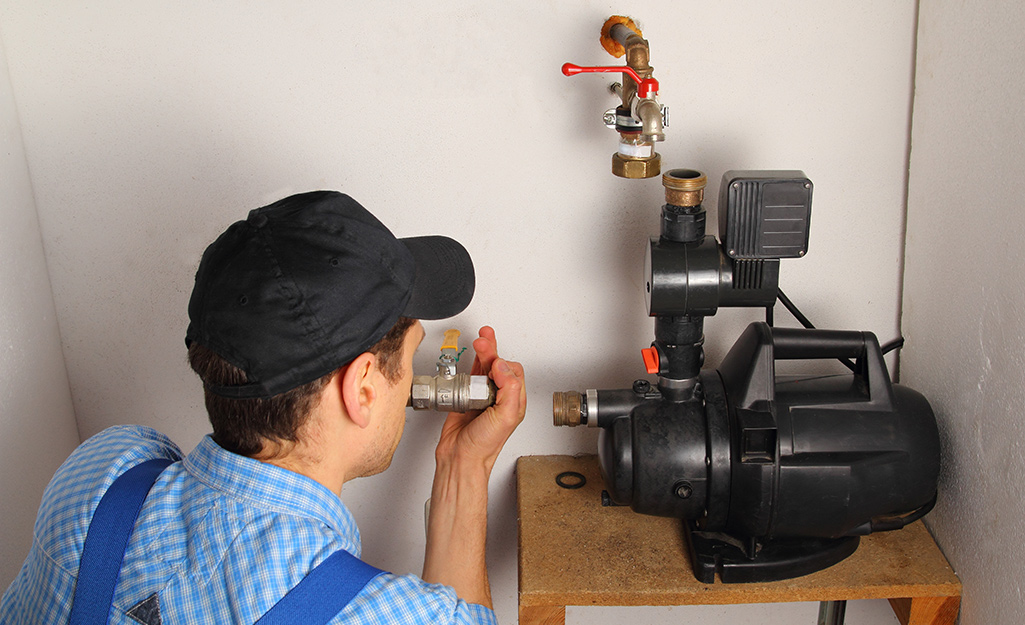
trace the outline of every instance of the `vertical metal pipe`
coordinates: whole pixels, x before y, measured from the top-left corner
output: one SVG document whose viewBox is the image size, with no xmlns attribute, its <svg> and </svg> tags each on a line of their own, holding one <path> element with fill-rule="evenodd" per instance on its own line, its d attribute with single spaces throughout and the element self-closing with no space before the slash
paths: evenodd
<svg viewBox="0 0 1025 625">
<path fill-rule="evenodd" d="M 826 601 L 820 603 L 820 608 L 817 625 L 843 625 L 845 617 L 846 601 Z"/>
</svg>

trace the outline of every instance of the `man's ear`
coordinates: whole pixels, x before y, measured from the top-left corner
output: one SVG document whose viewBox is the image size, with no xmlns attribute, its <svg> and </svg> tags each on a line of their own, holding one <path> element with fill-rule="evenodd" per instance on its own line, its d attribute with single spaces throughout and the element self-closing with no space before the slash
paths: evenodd
<svg viewBox="0 0 1025 625">
<path fill-rule="evenodd" d="M 372 373 L 376 367 L 376 355 L 365 351 L 348 364 L 343 373 L 341 383 L 342 401 L 351 421 L 360 427 L 365 428 L 369 425 L 371 409 L 377 397 L 377 391 L 373 384 Z"/>
</svg>

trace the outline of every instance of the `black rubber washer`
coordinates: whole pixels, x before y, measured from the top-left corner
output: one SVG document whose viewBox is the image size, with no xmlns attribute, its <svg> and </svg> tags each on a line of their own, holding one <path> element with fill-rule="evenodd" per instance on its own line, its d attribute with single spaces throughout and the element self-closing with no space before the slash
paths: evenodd
<svg viewBox="0 0 1025 625">
<path fill-rule="evenodd" d="M 583 474 L 573 471 L 567 471 L 559 474 L 556 478 L 556 483 L 561 487 L 567 489 L 577 489 L 583 487 L 586 483 L 586 478 Z M 567 481 L 567 477 L 576 480 L 574 481 Z"/>
</svg>

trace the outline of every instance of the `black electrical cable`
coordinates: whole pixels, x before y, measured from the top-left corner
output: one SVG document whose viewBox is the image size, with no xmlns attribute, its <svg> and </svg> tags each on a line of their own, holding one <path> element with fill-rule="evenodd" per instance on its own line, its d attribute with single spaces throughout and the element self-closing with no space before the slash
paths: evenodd
<svg viewBox="0 0 1025 625">
<path fill-rule="evenodd" d="M 878 518 L 871 520 L 871 532 L 886 531 L 890 531 L 902 528 L 918 520 L 933 509 L 937 501 L 938 495 L 934 494 L 933 498 L 928 502 L 916 510 L 904 516 L 896 517 Z"/>
<path fill-rule="evenodd" d="M 803 326 L 807 329 L 815 329 L 815 327 L 808 318 L 803 315 L 797 308 L 795 304 L 779 288 L 778 293 L 778 299 L 784 306 L 796 319 Z"/>
<path fill-rule="evenodd" d="M 896 349 L 901 349 L 903 346 L 905 341 L 903 337 L 899 337 L 886 343 L 881 346 L 881 351 L 884 355 Z"/>
</svg>

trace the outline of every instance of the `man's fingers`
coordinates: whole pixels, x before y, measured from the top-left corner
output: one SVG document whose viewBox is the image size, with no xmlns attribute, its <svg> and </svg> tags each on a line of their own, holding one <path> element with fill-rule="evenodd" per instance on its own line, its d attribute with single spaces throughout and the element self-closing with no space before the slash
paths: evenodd
<svg viewBox="0 0 1025 625">
<path fill-rule="evenodd" d="M 523 418 L 526 406 L 526 395 L 523 370 L 521 363 L 508 361 L 501 359 L 495 359 L 491 371 L 492 377 L 499 389 L 496 406 L 504 412 L 511 411 L 517 425 Z"/>
<path fill-rule="evenodd" d="M 494 329 L 489 326 L 485 326 L 479 329 L 479 337 L 473 341 L 473 347 L 476 354 L 473 365 L 470 374 L 483 375 L 489 374 L 492 364 L 498 355 Z"/>
</svg>

